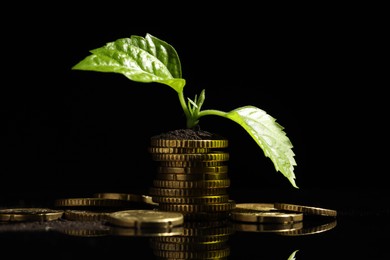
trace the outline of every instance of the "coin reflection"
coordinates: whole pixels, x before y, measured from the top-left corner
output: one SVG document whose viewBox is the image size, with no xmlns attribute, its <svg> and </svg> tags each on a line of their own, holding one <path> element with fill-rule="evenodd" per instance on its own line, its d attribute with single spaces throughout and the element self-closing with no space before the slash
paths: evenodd
<svg viewBox="0 0 390 260">
<path fill-rule="evenodd" d="M 227 258 L 230 253 L 230 248 L 227 243 L 230 235 L 234 233 L 234 229 L 231 223 L 227 221 L 186 221 L 183 226 L 183 235 L 164 237 L 154 237 L 150 239 L 150 244 L 155 256 L 161 259 L 192 259 Z"/>
</svg>

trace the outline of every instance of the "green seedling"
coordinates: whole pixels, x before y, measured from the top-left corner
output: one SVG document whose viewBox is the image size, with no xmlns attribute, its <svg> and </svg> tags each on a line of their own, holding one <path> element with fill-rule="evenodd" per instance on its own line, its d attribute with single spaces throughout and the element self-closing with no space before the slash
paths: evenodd
<svg viewBox="0 0 390 260">
<path fill-rule="evenodd" d="M 219 116 L 234 121 L 244 128 L 246 131 L 263 151 L 265 156 L 271 159 L 276 170 L 282 173 L 289 181 L 293 187 L 298 188 L 295 182 L 294 166 L 296 166 L 295 155 L 292 150 L 293 146 L 286 134 L 283 127 L 277 123 L 275 119 L 263 110 L 251 105 L 240 107 L 228 112 L 213 109 L 201 110 L 203 104 L 205 100 L 205 89 L 200 92 L 199 96 L 195 95 L 195 99 L 185 98 L 184 93 L 184 88 L 186 81 L 182 76 L 181 62 L 175 48 L 166 42 L 147 33 L 145 37 L 133 35 L 129 38 L 122 38 L 108 43 L 104 46 L 90 51 L 91 55 L 87 56 L 71 68 L 74 70 L 80 70 L 101 72 L 118 73 L 123 75 L 133 81 L 147 83 L 154 82 L 171 87 L 177 93 L 182 108 L 186 117 L 186 128 L 195 128 L 199 123 L 200 118 L 207 116 Z"/>
</svg>

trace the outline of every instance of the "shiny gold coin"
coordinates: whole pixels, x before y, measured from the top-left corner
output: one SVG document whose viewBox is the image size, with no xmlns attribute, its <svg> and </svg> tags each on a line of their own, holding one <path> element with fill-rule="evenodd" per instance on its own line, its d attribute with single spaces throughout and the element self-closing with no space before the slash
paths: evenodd
<svg viewBox="0 0 390 260">
<path fill-rule="evenodd" d="M 125 193 L 98 193 L 94 194 L 94 197 L 106 199 L 110 199 L 123 200 L 137 202 L 143 202 L 143 200 L 142 195 L 137 194 Z"/>
<path fill-rule="evenodd" d="M 158 206 L 158 203 L 157 203 L 153 201 L 153 197 L 151 196 L 146 195 L 142 195 L 142 201 L 147 204 L 151 205 L 155 207 Z"/>
<path fill-rule="evenodd" d="M 110 223 L 116 226 L 135 228 L 170 228 L 184 224 L 184 217 L 182 213 L 176 212 L 167 212 L 159 210 L 125 210 L 111 213 L 108 215 L 107 220 Z"/>
<path fill-rule="evenodd" d="M 146 204 L 152 206 L 158 206 L 158 204 L 152 201 L 152 197 L 151 197 L 147 195 L 138 194 L 126 193 L 97 193 L 93 195 L 98 198 L 108 199 L 121 200 L 138 203 Z"/>
<path fill-rule="evenodd" d="M 199 167 L 162 167 L 164 166 L 158 167 L 158 173 L 179 174 L 191 174 L 212 173 L 227 173 L 228 171 L 228 166 L 226 165 L 223 165 L 219 166 Z"/>
<path fill-rule="evenodd" d="M 112 199 L 100 198 L 67 198 L 65 199 L 58 199 L 54 201 L 55 206 L 60 207 L 121 207 L 130 206 L 129 201 L 123 200 Z"/>
<path fill-rule="evenodd" d="M 300 212 L 307 215 L 318 215 L 323 216 L 336 217 L 337 215 L 337 211 L 335 210 L 328 209 L 316 207 L 297 205 L 293 204 L 279 203 L 275 203 L 274 205 L 276 209 L 294 212 Z"/>
<path fill-rule="evenodd" d="M 259 223 L 234 223 L 233 225 L 236 231 L 247 232 L 262 232 L 277 233 L 281 233 L 285 234 L 288 232 L 299 232 L 303 227 L 303 223 L 301 220 L 300 222 L 278 223 L 267 223 L 263 224 Z"/>
<path fill-rule="evenodd" d="M 228 179 L 228 174 L 226 173 L 213 173 L 193 174 L 171 174 L 167 173 L 161 174 L 157 173 L 155 179 L 163 180 L 178 181 L 191 181 L 212 180 L 219 180 Z"/>
<path fill-rule="evenodd" d="M 72 236 L 81 237 L 97 237 L 106 236 L 110 234 L 109 229 L 63 229 L 61 230 L 57 230 L 61 233 Z"/>
<path fill-rule="evenodd" d="M 8 209 L 0 209 L 0 221 L 7 221 L 11 222 L 16 221 L 14 222 L 23 221 L 49 221 L 56 220 L 62 217 L 64 211 L 60 210 L 55 210 L 48 208 L 10 208 Z"/>
<path fill-rule="evenodd" d="M 174 204 L 160 203 L 159 205 L 159 209 L 164 211 L 185 212 L 195 212 L 193 213 L 200 212 L 225 212 L 233 210 L 235 207 L 235 203 L 232 199 L 227 202 L 222 203 L 206 204 Z"/>
<path fill-rule="evenodd" d="M 256 211 L 277 211 L 279 210 L 275 208 L 273 203 L 237 203 L 236 206 L 237 209 L 244 209 Z"/>
<path fill-rule="evenodd" d="M 196 168 L 203 167 L 225 166 L 224 163 L 226 162 L 222 161 L 160 161 L 159 164 L 163 167 L 192 167 Z"/>
<path fill-rule="evenodd" d="M 154 198 L 154 196 L 177 197 L 199 196 L 208 196 L 219 195 L 223 195 L 227 194 L 227 192 L 226 188 L 210 188 L 206 189 L 200 188 L 190 188 L 192 189 L 184 188 L 164 188 L 152 187 L 148 190 L 152 198 Z"/>
<path fill-rule="evenodd" d="M 190 148 L 224 148 L 228 147 L 228 140 L 181 140 L 171 139 L 167 140 L 165 139 L 151 138 L 151 146 L 156 147 L 169 147 Z"/>
<path fill-rule="evenodd" d="M 176 154 L 203 153 L 208 153 L 212 151 L 210 148 L 187 148 L 169 147 L 149 147 L 148 150 L 151 153 L 161 153 L 168 154 L 166 153 L 172 154 Z"/>
<path fill-rule="evenodd" d="M 65 210 L 63 216 L 64 219 L 66 219 L 74 221 L 104 221 L 109 213 L 112 213 L 110 212 L 99 212 L 83 210 Z"/>
<path fill-rule="evenodd" d="M 211 152 L 213 153 L 197 154 L 152 154 L 152 159 L 156 161 L 228 161 L 229 159 L 229 153 L 225 152 Z"/>
<path fill-rule="evenodd" d="M 289 213 L 274 211 L 264 211 L 252 210 L 237 208 L 231 212 L 231 219 L 235 221 L 243 222 L 266 223 L 285 223 L 303 221 L 303 213 L 292 213 L 294 212 Z"/>
<path fill-rule="evenodd" d="M 223 203 L 228 202 L 230 196 L 226 195 L 217 195 L 215 196 L 211 196 L 191 197 L 165 197 L 161 196 L 161 197 L 157 196 L 153 197 L 153 201 L 154 201 L 160 204 L 160 203 L 179 204 L 202 204 L 219 203 Z"/>
<path fill-rule="evenodd" d="M 184 188 L 188 189 L 197 188 L 209 189 L 214 188 L 228 188 L 230 185 L 230 179 L 216 180 L 194 181 L 178 181 L 160 180 L 154 179 L 152 184 L 156 187 L 167 188 L 179 188 L 183 189 Z"/>
</svg>

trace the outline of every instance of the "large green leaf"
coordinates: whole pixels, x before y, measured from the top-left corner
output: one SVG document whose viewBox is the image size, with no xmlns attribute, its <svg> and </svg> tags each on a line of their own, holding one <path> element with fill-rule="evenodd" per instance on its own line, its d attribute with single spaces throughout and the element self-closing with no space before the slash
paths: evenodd
<svg viewBox="0 0 390 260">
<path fill-rule="evenodd" d="M 231 111 L 226 114 L 226 117 L 240 124 L 251 136 L 262 149 L 264 152 L 265 156 L 270 158 L 274 165 L 276 170 L 281 172 L 290 182 L 295 188 L 298 188 L 295 182 L 294 166 L 297 164 L 294 158 L 294 153 L 292 150 L 293 146 L 283 130 L 284 128 L 276 122 L 276 120 L 264 111 L 254 106 L 244 106 Z"/>
<path fill-rule="evenodd" d="M 91 71 L 119 73 L 134 81 L 147 83 L 152 82 L 162 83 L 171 87 L 178 93 L 182 92 L 186 82 L 181 77 L 181 67 L 179 59 L 176 52 L 172 46 L 148 34 L 145 38 L 134 36 L 130 38 L 124 38 L 108 43 L 104 46 L 90 51 L 91 54 L 71 68 L 78 70 L 87 70 Z"/>
</svg>

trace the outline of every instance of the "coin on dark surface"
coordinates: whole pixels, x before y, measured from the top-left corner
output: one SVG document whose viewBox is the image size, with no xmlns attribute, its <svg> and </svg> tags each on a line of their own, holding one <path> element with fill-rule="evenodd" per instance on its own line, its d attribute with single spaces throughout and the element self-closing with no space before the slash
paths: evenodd
<svg viewBox="0 0 390 260">
<path fill-rule="evenodd" d="M 286 223 L 302 221 L 303 219 L 303 213 L 299 213 L 291 212 L 290 213 L 275 211 L 264 211 L 252 210 L 237 208 L 231 212 L 231 219 L 235 221 L 243 222 L 262 223 Z"/>
<path fill-rule="evenodd" d="M 304 222 L 300 221 L 299 222 L 279 223 L 244 223 L 242 222 L 234 223 L 234 227 L 236 231 L 247 232 L 255 232 L 274 233 L 281 233 L 285 232 L 285 234 L 288 234 L 288 232 L 299 232 L 303 227 L 303 223 Z"/>
<path fill-rule="evenodd" d="M 245 209 L 259 211 L 272 211 L 279 210 L 275 208 L 273 203 L 237 203 L 236 206 L 237 209 Z"/>
<path fill-rule="evenodd" d="M 107 221 L 111 224 L 116 226 L 132 228 L 171 228 L 175 226 L 181 226 L 184 222 L 184 215 L 178 212 L 170 212 L 155 210 L 124 210 L 111 213 L 107 216 Z"/>
<path fill-rule="evenodd" d="M 63 216 L 64 220 L 65 219 L 76 221 L 103 221 L 105 220 L 107 215 L 112 212 L 88 211 L 90 210 L 65 210 Z"/>
<path fill-rule="evenodd" d="M 92 197 L 94 198 L 71 198 L 59 199 L 55 200 L 55 206 L 60 207 L 122 207 L 129 206 L 131 202 L 126 200 L 100 198 L 98 198 Z"/>
<path fill-rule="evenodd" d="M 137 202 L 142 202 L 142 195 L 129 193 L 112 193 L 109 192 L 105 193 L 96 193 L 95 192 L 94 197 L 106 199 L 113 199 L 130 201 Z"/>
<path fill-rule="evenodd" d="M 18 208 L 0 209 L 0 221 L 49 221 L 56 220 L 62 217 L 64 211 L 60 210 L 55 210 L 48 208 L 35 208 L 31 207 L 33 208 Z"/>
<path fill-rule="evenodd" d="M 300 212 L 307 215 L 316 215 L 323 216 L 336 217 L 337 215 L 337 211 L 335 210 L 316 207 L 299 205 L 283 203 L 275 203 L 274 205 L 276 209 L 287 211 L 296 212 Z"/>
</svg>

